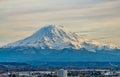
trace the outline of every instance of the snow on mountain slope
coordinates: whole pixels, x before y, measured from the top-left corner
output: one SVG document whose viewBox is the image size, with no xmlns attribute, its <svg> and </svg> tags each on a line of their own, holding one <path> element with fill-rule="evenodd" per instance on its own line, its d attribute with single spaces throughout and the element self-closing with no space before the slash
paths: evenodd
<svg viewBox="0 0 120 77">
<path fill-rule="evenodd" d="M 43 49 L 63 49 L 65 48 L 78 49 L 84 48 L 90 51 L 95 51 L 97 49 L 101 49 L 105 48 L 104 46 L 100 46 L 99 43 L 95 42 L 86 42 L 86 39 L 83 38 L 76 34 L 69 31 L 65 28 L 62 26 L 49 25 L 47 26 L 42 28 L 32 35 L 31 36 L 24 39 L 16 42 L 14 43 L 9 44 L 3 47 L 6 47 L 4 48 L 15 47 L 19 46 L 30 47 L 35 47 Z M 108 48 L 109 50 L 109 47 Z"/>
</svg>

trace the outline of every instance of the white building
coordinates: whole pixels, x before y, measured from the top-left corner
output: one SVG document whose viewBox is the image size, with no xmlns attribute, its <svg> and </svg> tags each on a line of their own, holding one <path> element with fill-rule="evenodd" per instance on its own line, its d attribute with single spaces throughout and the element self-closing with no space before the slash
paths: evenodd
<svg viewBox="0 0 120 77">
<path fill-rule="evenodd" d="M 61 69 L 58 71 L 58 77 L 67 77 L 67 70 Z"/>
</svg>

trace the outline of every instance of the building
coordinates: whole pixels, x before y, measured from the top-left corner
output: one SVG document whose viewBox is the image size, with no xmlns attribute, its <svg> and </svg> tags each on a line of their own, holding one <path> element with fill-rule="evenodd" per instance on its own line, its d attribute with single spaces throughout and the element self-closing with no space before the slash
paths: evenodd
<svg viewBox="0 0 120 77">
<path fill-rule="evenodd" d="M 67 77 L 67 70 L 61 69 L 58 71 L 58 77 Z"/>
</svg>

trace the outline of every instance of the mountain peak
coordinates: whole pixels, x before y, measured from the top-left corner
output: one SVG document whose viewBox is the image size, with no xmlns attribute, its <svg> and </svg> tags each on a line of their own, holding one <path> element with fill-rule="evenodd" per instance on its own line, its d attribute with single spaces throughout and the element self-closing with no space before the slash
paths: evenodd
<svg viewBox="0 0 120 77">
<path fill-rule="evenodd" d="M 39 36 L 45 36 L 45 35 L 58 33 L 59 31 L 63 31 L 64 32 L 68 30 L 64 29 L 66 28 L 62 26 L 50 25 L 46 25 L 48 26 L 43 27 L 37 31 L 37 32 L 32 35 L 36 37 Z"/>
<path fill-rule="evenodd" d="M 44 27 L 43 27 L 37 31 L 45 30 L 46 31 L 50 31 L 54 29 L 65 29 L 65 27 L 61 25 L 48 25 Z"/>
<path fill-rule="evenodd" d="M 43 31 L 50 31 L 54 29 L 59 29 L 60 27 L 61 26 L 52 25 L 48 25 L 44 27 L 43 27 L 36 32 Z"/>
<path fill-rule="evenodd" d="M 62 49 L 67 48 L 80 49 L 81 47 L 80 43 L 83 42 L 83 39 L 80 39 L 78 35 L 69 31 L 65 28 L 62 26 L 61 26 L 50 25 L 46 26 L 40 29 L 32 35 L 31 36 L 24 39 L 16 42 L 14 43 L 8 44 L 7 47 L 10 47 L 23 46 L 39 47 L 43 49 L 47 48 L 52 49 Z"/>
<path fill-rule="evenodd" d="M 85 39 L 74 33 L 67 30 L 64 26 L 49 25 L 47 26 L 46 26 L 40 29 L 32 35 L 31 36 L 19 41 L 6 45 L 5 47 L 21 47 L 19 46 L 26 47 L 35 47 L 43 49 L 63 49 L 67 48 L 74 49 L 79 49 L 84 48 L 91 51 L 96 51 L 96 49 L 102 49 L 106 47 L 104 46 L 100 46 L 99 43 L 95 42 L 87 42 L 86 39 Z M 106 48 L 109 49 L 109 48 L 110 47 Z"/>
</svg>

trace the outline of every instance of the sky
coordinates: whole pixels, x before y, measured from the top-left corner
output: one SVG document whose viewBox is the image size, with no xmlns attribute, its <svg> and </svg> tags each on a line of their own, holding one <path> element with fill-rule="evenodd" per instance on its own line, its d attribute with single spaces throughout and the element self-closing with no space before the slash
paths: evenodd
<svg viewBox="0 0 120 77">
<path fill-rule="evenodd" d="M 96 40 L 97 40 L 104 43 L 111 43 L 120 46 L 120 0 L 0 0 L 0 46 L 6 45 L 6 44 L 17 41 L 26 37 L 29 36 L 42 27 L 46 25 L 52 24 L 55 25 L 62 25 L 64 26 L 73 32 L 79 33 L 80 35 L 84 36 L 89 39 Z"/>
</svg>

